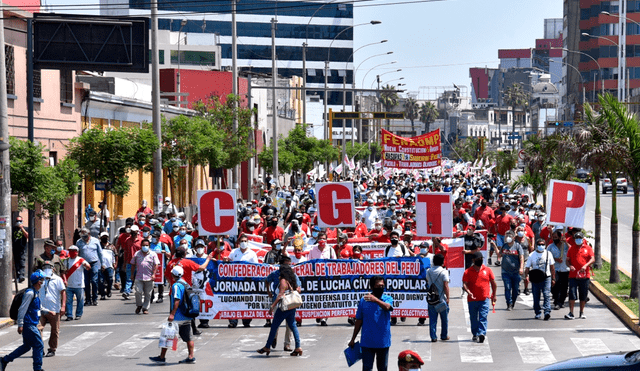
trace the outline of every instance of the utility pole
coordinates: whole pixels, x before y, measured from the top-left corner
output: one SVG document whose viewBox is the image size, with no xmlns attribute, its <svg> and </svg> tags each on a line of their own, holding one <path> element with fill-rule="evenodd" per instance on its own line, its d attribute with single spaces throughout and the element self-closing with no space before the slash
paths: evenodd
<svg viewBox="0 0 640 371">
<path fill-rule="evenodd" d="M 6 85 L 6 74 L 0 72 L 0 162 L 2 179 L 0 179 L 0 234 L 4 234 L 4 239 L 0 239 L 0 317 L 8 317 L 11 303 L 12 296 L 11 281 L 13 268 L 12 259 L 11 236 L 12 236 L 11 209 L 10 167 L 8 138 L 9 134 L 8 125 L 8 115 Z M 0 71 L 6 71 L 5 58 L 5 51 L 4 47 L 0 47 Z M 3 17 L 0 17 L 0 45 L 4 46 L 4 22 Z"/>
<path fill-rule="evenodd" d="M 157 0 L 151 0 L 151 26 L 152 70 L 152 116 L 153 130 L 159 142 L 162 143 L 160 104 L 159 64 L 158 37 L 158 15 Z M 153 192 L 154 196 L 154 210 L 161 210 L 163 194 L 162 146 L 160 146 L 154 151 L 153 158 L 153 176 L 154 188 Z"/>
<path fill-rule="evenodd" d="M 232 81 L 232 94 L 237 97 L 238 95 L 238 81 L 237 58 L 237 34 L 236 11 L 236 0 L 232 0 Z M 238 164 L 232 168 L 232 188 L 239 191 L 239 183 Z M 233 106 L 233 130 L 236 134 L 238 130 L 238 101 L 235 101 Z"/>
<path fill-rule="evenodd" d="M 307 125 L 307 119 L 306 121 L 307 116 L 306 103 L 306 83 L 307 79 L 306 64 L 306 54 L 307 44 L 306 42 L 302 44 L 303 48 L 302 54 L 303 60 L 303 72 L 302 70 L 303 78 L 303 87 L 302 91 L 303 109 L 303 123 Z"/>
<path fill-rule="evenodd" d="M 272 127 L 273 135 L 273 179 L 277 187 L 279 179 L 278 163 L 278 147 L 277 114 L 277 110 L 276 103 L 277 105 L 276 95 L 277 77 L 276 48 L 275 40 L 277 25 L 277 20 L 273 17 L 271 21 L 272 25 L 271 32 L 272 30 L 272 111 L 273 129 Z"/>
<path fill-rule="evenodd" d="M 27 21 L 27 49 L 26 53 L 27 57 L 27 100 L 28 122 L 28 138 L 29 142 L 34 143 L 34 127 L 33 86 L 33 22 L 30 17 Z M 28 242 L 27 275 L 27 280 L 33 271 L 34 251 L 35 225 L 35 210 L 29 208 L 28 213 L 28 231 L 29 235 Z"/>
</svg>

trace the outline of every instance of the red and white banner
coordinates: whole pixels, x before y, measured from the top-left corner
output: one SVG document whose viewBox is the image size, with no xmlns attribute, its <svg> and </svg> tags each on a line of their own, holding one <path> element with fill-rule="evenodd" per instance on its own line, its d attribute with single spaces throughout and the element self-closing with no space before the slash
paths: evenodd
<svg viewBox="0 0 640 371">
<path fill-rule="evenodd" d="M 441 162 L 441 146 L 440 133 L 439 129 L 430 132 L 419 136 L 407 138 L 398 136 L 388 131 L 382 129 L 382 140 L 381 138 L 383 166 L 387 168 L 416 169 L 422 169 L 440 166 Z"/>
<path fill-rule="evenodd" d="M 583 228 L 586 209 L 587 184 L 583 183 L 555 180 L 551 180 L 547 198 L 547 205 L 549 205 L 549 211 L 547 214 L 547 223 L 556 226 Z"/>
<path fill-rule="evenodd" d="M 453 218 L 452 213 L 453 201 L 451 193 L 446 192 L 442 193 L 436 192 L 416 192 L 416 235 L 422 237 L 453 237 Z"/>
<path fill-rule="evenodd" d="M 164 258 L 165 260 L 165 256 L 164 252 L 157 252 L 157 255 L 160 262 L 159 266 L 155 273 L 154 278 L 154 284 L 160 285 L 164 284 L 164 279 L 165 273 L 164 269 L 165 265 Z"/>
<path fill-rule="evenodd" d="M 319 228 L 355 227 L 356 220 L 355 217 L 355 210 L 353 184 L 352 182 L 337 182 L 333 183 L 316 183 L 315 189 L 316 193 L 318 207 L 317 212 Z"/>
<path fill-rule="evenodd" d="M 237 235 L 238 230 L 237 225 L 236 190 L 197 190 L 198 211 L 198 233 L 203 236 L 210 235 Z"/>
</svg>

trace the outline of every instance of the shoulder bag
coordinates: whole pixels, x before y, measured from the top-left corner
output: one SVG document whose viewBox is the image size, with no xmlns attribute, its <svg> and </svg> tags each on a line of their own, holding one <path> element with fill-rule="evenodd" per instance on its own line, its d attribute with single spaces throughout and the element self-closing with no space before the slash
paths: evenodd
<svg viewBox="0 0 640 371">
<path fill-rule="evenodd" d="M 302 299 L 300 295 L 297 290 L 291 290 L 291 286 L 289 282 L 287 282 L 289 289 L 281 299 L 279 304 L 280 306 L 280 310 L 285 311 L 298 308 L 302 305 Z"/>
</svg>

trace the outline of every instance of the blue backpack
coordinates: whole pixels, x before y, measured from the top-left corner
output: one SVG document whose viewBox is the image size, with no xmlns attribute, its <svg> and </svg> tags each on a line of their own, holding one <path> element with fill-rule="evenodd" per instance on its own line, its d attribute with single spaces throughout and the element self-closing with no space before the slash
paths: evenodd
<svg viewBox="0 0 640 371">
<path fill-rule="evenodd" d="M 200 296 L 193 288 L 182 282 L 178 281 L 184 288 L 184 294 L 182 299 L 179 305 L 179 309 L 184 316 L 188 318 L 197 318 L 200 314 Z"/>
</svg>

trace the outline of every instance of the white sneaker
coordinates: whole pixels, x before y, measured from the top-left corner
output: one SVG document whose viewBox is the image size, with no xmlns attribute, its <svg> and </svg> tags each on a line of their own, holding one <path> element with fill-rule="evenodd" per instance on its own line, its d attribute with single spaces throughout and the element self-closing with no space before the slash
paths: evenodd
<svg viewBox="0 0 640 371">
<path fill-rule="evenodd" d="M 586 319 L 587 318 L 582 312 L 581 314 L 580 312 L 579 319 Z"/>
</svg>

